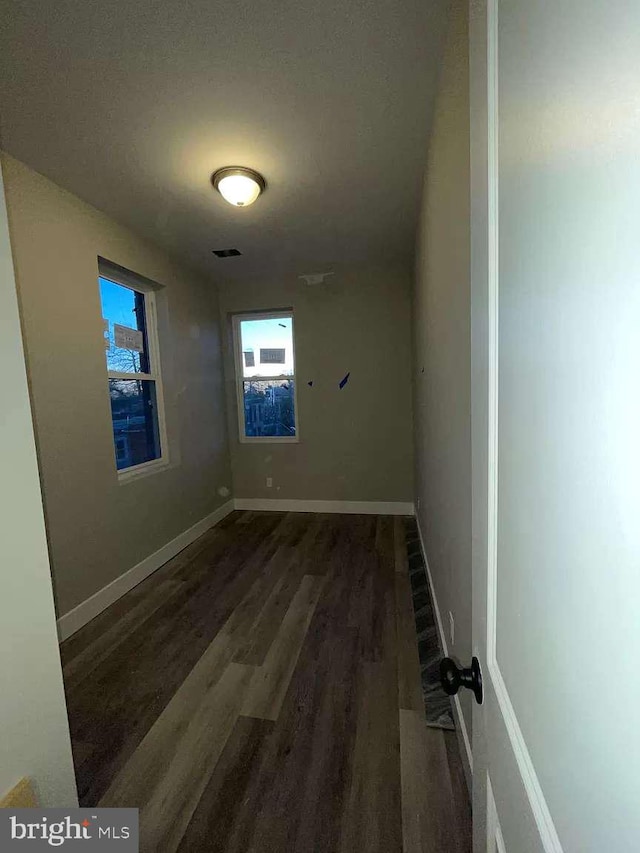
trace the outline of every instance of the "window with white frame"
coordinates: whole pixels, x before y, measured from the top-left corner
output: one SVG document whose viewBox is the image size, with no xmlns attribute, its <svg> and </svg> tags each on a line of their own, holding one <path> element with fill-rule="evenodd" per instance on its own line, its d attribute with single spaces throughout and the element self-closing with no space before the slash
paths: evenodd
<svg viewBox="0 0 640 853">
<path fill-rule="evenodd" d="M 99 283 L 103 318 L 104 340 L 114 442 L 115 464 L 121 476 L 150 471 L 167 461 L 163 405 L 154 292 L 152 288 L 133 274 L 99 260 Z"/>
<path fill-rule="evenodd" d="M 293 319 L 292 311 L 282 311 L 237 315 L 233 316 L 233 329 L 240 442 L 289 442 L 298 440 Z"/>
</svg>

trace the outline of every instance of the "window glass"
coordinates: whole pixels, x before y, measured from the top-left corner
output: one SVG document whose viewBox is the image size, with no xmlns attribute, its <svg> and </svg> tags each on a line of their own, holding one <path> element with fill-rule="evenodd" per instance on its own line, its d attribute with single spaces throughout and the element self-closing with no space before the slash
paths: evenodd
<svg viewBox="0 0 640 853">
<path fill-rule="evenodd" d="M 293 319 L 289 312 L 279 316 L 274 314 L 237 316 L 234 321 L 237 384 L 239 401 L 240 439 L 295 439 L 297 434 L 295 403 L 295 379 Z"/>
<path fill-rule="evenodd" d="M 243 393 L 245 428 L 245 435 L 250 437 L 269 436 L 295 436 L 294 387 L 294 380 L 244 380 L 243 385 Z"/>
<path fill-rule="evenodd" d="M 240 324 L 243 378 L 288 376 L 294 373 L 292 318 L 288 317 L 242 320 Z"/>
<path fill-rule="evenodd" d="M 109 387 L 115 450 L 116 454 L 116 467 L 120 470 L 160 458 L 160 445 L 156 404 L 156 382 L 147 380 L 133 380 L 109 379 Z"/>
<path fill-rule="evenodd" d="M 107 366 L 109 371 L 123 373 L 150 373 L 149 364 L 145 317 L 144 294 L 114 282 L 101 276 L 99 279 L 104 326 Z"/>
</svg>

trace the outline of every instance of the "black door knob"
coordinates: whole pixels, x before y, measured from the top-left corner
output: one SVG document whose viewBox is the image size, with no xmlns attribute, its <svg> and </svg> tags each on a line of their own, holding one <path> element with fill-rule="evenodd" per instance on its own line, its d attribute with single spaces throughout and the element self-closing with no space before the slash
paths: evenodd
<svg viewBox="0 0 640 853">
<path fill-rule="evenodd" d="M 479 662 L 477 658 L 473 656 L 471 667 L 467 668 L 458 667 L 456 663 L 452 659 L 447 657 L 442 660 L 440 664 L 440 675 L 441 685 L 444 691 L 449 695 L 456 695 L 461 686 L 467 688 L 473 691 L 476 700 L 478 704 L 482 704 L 483 698 L 483 692 L 481 671 Z"/>
</svg>

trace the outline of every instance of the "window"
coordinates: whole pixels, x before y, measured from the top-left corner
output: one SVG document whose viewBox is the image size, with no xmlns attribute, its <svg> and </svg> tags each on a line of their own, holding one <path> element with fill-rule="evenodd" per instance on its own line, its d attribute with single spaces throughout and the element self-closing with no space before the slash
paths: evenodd
<svg viewBox="0 0 640 853">
<path fill-rule="evenodd" d="M 99 261 L 99 283 L 101 299 L 108 382 L 110 398 L 116 468 L 122 477 L 149 471 L 166 462 L 162 391 L 160 379 L 154 291 L 130 273 L 113 268 Z"/>
<path fill-rule="evenodd" d="M 233 316 L 233 324 L 240 437 L 240 442 L 256 442 L 260 441 L 287 442 L 297 441 L 297 410 L 295 388 L 295 364 L 293 326 L 293 313 L 284 312 Z"/>
</svg>

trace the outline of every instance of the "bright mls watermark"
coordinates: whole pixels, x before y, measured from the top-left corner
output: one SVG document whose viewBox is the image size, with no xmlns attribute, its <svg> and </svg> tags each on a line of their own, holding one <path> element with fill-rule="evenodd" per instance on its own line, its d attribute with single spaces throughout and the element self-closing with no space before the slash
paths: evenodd
<svg viewBox="0 0 640 853">
<path fill-rule="evenodd" d="M 119 851 L 119 853 L 138 853 L 138 810 L 133 808 L 75 809 L 0 809 L 0 853 L 7 851 L 40 851 L 58 848 L 77 850 Z"/>
</svg>

